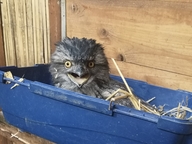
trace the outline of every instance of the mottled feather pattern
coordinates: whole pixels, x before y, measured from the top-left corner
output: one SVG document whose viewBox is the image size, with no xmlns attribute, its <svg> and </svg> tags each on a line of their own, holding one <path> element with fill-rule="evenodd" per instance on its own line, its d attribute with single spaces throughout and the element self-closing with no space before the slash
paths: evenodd
<svg viewBox="0 0 192 144">
<path fill-rule="evenodd" d="M 80 39 L 75 37 L 71 38 L 66 37 L 65 39 L 57 43 L 55 52 L 51 55 L 51 63 L 49 71 L 51 73 L 54 85 L 61 88 L 72 91 L 85 94 L 91 96 L 103 99 L 106 99 L 111 94 L 115 91 L 120 88 L 125 90 L 125 85 L 117 81 L 111 79 L 109 73 L 109 67 L 107 59 L 105 55 L 103 46 L 92 39 L 82 38 Z M 127 106 L 132 107 L 132 105 L 129 99 L 120 99 L 116 103 Z M 66 61 L 70 63 L 70 67 L 66 67 L 65 64 Z M 95 65 L 90 67 L 89 64 L 90 62 Z M 85 81 L 82 84 L 81 81 Z"/>
</svg>

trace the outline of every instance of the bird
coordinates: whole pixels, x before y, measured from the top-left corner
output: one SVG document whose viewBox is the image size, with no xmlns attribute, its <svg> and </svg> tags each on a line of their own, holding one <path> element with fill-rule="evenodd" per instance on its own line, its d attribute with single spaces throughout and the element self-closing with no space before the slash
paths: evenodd
<svg viewBox="0 0 192 144">
<path fill-rule="evenodd" d="M 126 90 L 126 88 L 124 84 L 118 81 L 111 78 L 110 75 L 110 70 L 108 61 L 106 56 L 104 52 L 104 48 L 102 44 L 98 43 L 95 39 L 82 38 L 72 37 L 73 38 L 66 37 L 61 41 L 57 42 L 55 50 L 51 56 L 51 60 L 49 70 L 50 74 L 51 73 L 53 84 L 57 87 L 67 90 L 83 94 L 97 98 L 106 99 L 114 92 L 119 89 Z M 116 104 L 125 106 L 130 107 L 134 106 L 128 98 L 122 98 L 124 99 L 119 99 L 115 101 Z"/>
</svg>

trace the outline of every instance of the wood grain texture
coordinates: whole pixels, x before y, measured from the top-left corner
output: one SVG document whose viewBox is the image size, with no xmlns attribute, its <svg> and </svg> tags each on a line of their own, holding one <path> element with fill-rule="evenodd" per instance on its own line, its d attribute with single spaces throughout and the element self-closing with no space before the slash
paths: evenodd
<svg viewBox="0 0 192 144">
<path fill-rule="evenodd" d="M 13 49 L 13 46 L 14 42 L 8 38 L 12 37 L 13 31 L 13 29 L 12 29 L 10 24 L 12 13 L 13 15 L 12 10 L 13 10 L 12 6 L 7 5 L 7 0 L 4 0 L 2 4 L 1 5 L 2 22 L 3 34 L 4 48 L 6 65 L 9 65 L 11 63 L 16 64 L 15 53 L 15 49 Z M 13 1 L 11 0 L 11 1 L 8 2 L 13 3 Z"/>
<path fill-rule="evenodd" d="M 0 5 L 0 66 L 5 66 L 6 65 L 5 60 L 4 46 L 3 39 L 3 31 L 2 26 L 3 28 L 2 21 L 1 7 Z M 0 4 L 1 6 L 1 2 Z"/>
<path fill-rule="evenodd" d="M 192 13 L 192 2 L 180 0 L 174 1 L 168 1 L 164 0 L 158 1 L 136 0 L 118 0 L 120 1 L 112 0 L 99 0 L 95 1 L 87 0 L 75 0 L 71 1 L 67 0 L 67 34 L 70 38 L 72 36 L 93 38 L 104 45 L 106 54 L 108 58 L 114 58 L 117 60 L 121 60 L 124 62 L 120 65 L 120 69 L 125 69 L 126 65 L 131 65 L 131 67 L 127 67 L 128 71 L 125 75 L 127 77 L 131 77 L 133 76 L 138 79 L 147 81 L 151 83 L 176 89 L 183 89 L 192 91 L 192 45 L 192 21 L 191 17 Z M 155 72 L 156 78 L 155 76 L 151 77 L 151 72 Z M 140 76 L 136 76 L 137 72 L 141 74 Z"/>
<path fill-rule="evenodd" d="M 34 46 L 33 33 L 34 33 L 33 29 L 32 25 L 33 27 L 33 15 L 32 2 L 26 1 L 25 0 L 26 10 L 26 24 L 28 25 L 27 34 L 26 39 L 27 37 L 27 41 L 28 55 L 29 53 L 28 58 L 28 63 L 29 65 L 33 65 L 35 63 L 34 60 Z"/>
<path fill-rule="evenodd" d="M 48 63 L 50 58 L 50 43 L 49 17 L 48 0 L 40 0 L 42 1 L 36 0 L 3 0 L 1 14 L 2 12 L 2 20 L 3 36 L 4 44 L 3 46 L 6 63 L 7 66 L 14 65 L 19 66 L 30 66 L 36 64 Z"/>
<path fill-rule="evenodd" d="M 61 9 L 60 0 L 49 0 L 49 10 L 50 26 L 50 40 L 51 52 L 52 54 L 55 50 L 55 43 L 61 40 Z"/>
<path fill-rule="evenodd" d="M 7 138 L 0 135 L 0 143 L 3 144 L 13 144 L 13 142 L 7 139 Z"/>
<path fill-rule="evenodd" d="M 21 67 L 22 66 L 27 66 L 28 64 L 28 55 L 29 55 L 27 47 L 27 39 L 26 22 L 26 15 L 25 4 L 25 0 L 21 0 L 17 1 L 14 1 L 12 6 L 14 6 L 14 14 L 16 15 L 13 15 L 15 24 L 13 28 L 12 25 L 11 26 L 12 30 L 14 28 L 15 29 L 15 33 L 12 36 L 16 38 L 12 40 L 15 41 L 15 46 L 17 47 L 11 46 L 13 47 L 11 48 L 16 50 L 16 54 L 15 57 L 17 60 L 17 66 Z M 12 24 L 13 22 L 9 21 L 11 22 L 8 24 Z M 11 6 L 8 1 L 8 3 L 7 4 Z M 11 38 L 8 39 L 11 40 Z"/>
<path fill-rule="evenodd" d="M 19 139 L 12 137 L 11 139 L 11 134 L 16 134 L 18 131 L 19 130 L 15 127 L 4 123 L 0 123 L 0 142 L 1 142 L 1 140 L 4 142 L 8 142 L 6 143 L 1 143 L 2 144 L 24 144 L 21 140 L 17 140 Z M 31 144 L 54 144 L 54 143 L 47 140 L 41 138 L 32 134 L 27 133 L 23 132 L 19 132 L 17 135 L 19 138 Z"/>
<path fill-rule="evenodd" d="M 166 71 L 154 69 L 148 67 L 127 63 L 121 61 L 117 61 L 117 63 L 121 70 L 124 76 L 126 76 L 133 79 L 142 80 L 148 82 L 148 83 L 164 87 L 175 89 L 179 89 L 181 88 L 185 90 L 191 90 L 191 86 L 192 78 L 187 76 L 179 75 L 181 74 L 171 73 Z M 110 70 L 111 74 L 119 75 L 111 59 L 108 59 L 110 66 Z"/>
<path fill-rule="evenodd" d="M 44 30 L 44 45 L 47 45 L 47 50 L 46 48 L 45 54 L 47 54 L 47 59 L 45 56 L 45 63 L 49 63 L 50 61 L 51 52 L 50 37 L 50 25 L 49 10 L 49 0 L 45 0 L 45 17 L 46 21 L 45 19 L 45 25 L 47 29 L 46 30 L 45 32 Z"/>
</svg>

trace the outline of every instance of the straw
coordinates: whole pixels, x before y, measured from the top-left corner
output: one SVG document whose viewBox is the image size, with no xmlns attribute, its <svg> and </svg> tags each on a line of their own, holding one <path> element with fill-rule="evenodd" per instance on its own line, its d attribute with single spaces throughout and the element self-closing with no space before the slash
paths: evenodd
<svg viewBox="0 0 192 144">
<path fill-rule="evenodd" d="M 148 101 L 148 102 L 143 102 L 145 101 L 141 100 L 135 96 L 134 95 L 131 90 L 131 89 L 125 79 L 118 66 L 114 59 L 112 57 L 112 60 L 114 64 L 122 79 L 128 91 L 129 92 L 125 91 L 124 91 L 120 89 L 119 89 L 116 91 L 110 96 L 105 100 L 107 100 L 111 99 L 111 101 L 114 101 L 121 98 L 129 98 L 133 105 L 135 109 L 139 110 L 143 110 L 147 112 L 154 113 L 152 114 L 160 115 L 160 112 L 156 110 L 156 109 L 149 105 L 150 106 L 146 105 L 149 104 L 147 103 L 153 100 L 155 97 L 149 100 Z M 120 92 L 126 94 L 127 97 L 124 96 L 126 95 L 121 96 L 118 98 L 119 97 L 111 98 L 114 97 L 118 92 Z"/>
</svg>

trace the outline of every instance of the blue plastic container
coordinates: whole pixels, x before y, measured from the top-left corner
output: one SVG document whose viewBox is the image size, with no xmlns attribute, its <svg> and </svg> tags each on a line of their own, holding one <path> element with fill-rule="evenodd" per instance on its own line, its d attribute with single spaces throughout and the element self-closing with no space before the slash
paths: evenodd
<svg viewBox="0 0 192 144">
<path fill-rule="evenodd" d="M 140 111 L 130 108 L 122 106 L 114 105 L 110 111 L 108 108 L 110 102 L 57 88 L 51 85 L 51 78 L 48 69 L 48 65 L 36 65 L 38 66 L 21 68 L 13 67 L 8 67 L 0 68 L 0 107 L 2 108 L 5 118 L 8 123 L 17 127 L 24 131 L 32 133 L 57 143 L 65 144 L 192 144 L 192 121 L 176 119 L 172 117 L 162 116 L 160 117 L 156 115 Z M 155 96 L 157 98 L 151 102 L 157 106 L 166 104 L 165 109 L 168 110 L 178 106 L 178 103 L 188 98 L 188 107 L 192 107 L 192 93 L 178 90 L 172 90 L 151 85 L 137 80 L 127 79 L 130 86 L 135 90 L 135 94 L 145 100 L 147 100 Z M 4 71 L 11 71 L 15 78 L 10 84 L 5 84 Z M 24 76 L 25 80 L 20 85 L 13 89 L 10 89 L 17 81 L 20 77 Z M 118 77 L 112 76 L 113 79 L 122 80 Z"/>
</svg>

